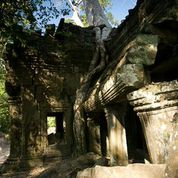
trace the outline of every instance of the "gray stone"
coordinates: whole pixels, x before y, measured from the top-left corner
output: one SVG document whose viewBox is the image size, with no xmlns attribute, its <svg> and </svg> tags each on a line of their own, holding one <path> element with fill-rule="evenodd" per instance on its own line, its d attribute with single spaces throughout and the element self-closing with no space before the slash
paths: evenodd
<svg viewBox="0 0 178 178">
<path fill-rule="evenodd" d="M 137 113 L 140 119 L 145 136 L 146 141 L 151 160 L 154 163 L 166 163 L 168 156 L 169 148 L 171 144 L 172 146 L 173 139 L 177 133 L 176 129 L 173 128 L 177 126 L 177 121 L 176 117 L 178 114 L 178 96 L 177 92 L 178 86 L 177 80 L 169 82 L 160 82 L 151 84 L 129 94 L 128 93 L 128 98 L 130 102 L 134 107 L 134 109 Z"/>
<path fill-rule="evenodd" d="M 156 55 L 157 54 L 158 36 L 156 35 L 152 35 L 140 34 L 131 42 L 130 47 L 126 53 L 126 56 L 127 60 L 134 64 L 139 64 L 150 65 L 154 64 Z"/>
<path fill-rule="evenodd" d="M 88 168 L 83 171 L 82 171 L 77 174 L 77 178 L 144 178 L 163 178 L 164 171 L 165 169 L 165 165 L 160 165 L 156 164 L 154 165 L 150 164 L 144 165 L 146 164 L 131 164 L 133 165 L 129 165 L 126 167 L 118 167 L 120 166 L 114 167 L 108 167 L 96 166 L 93 168 Z"/>
</svg>

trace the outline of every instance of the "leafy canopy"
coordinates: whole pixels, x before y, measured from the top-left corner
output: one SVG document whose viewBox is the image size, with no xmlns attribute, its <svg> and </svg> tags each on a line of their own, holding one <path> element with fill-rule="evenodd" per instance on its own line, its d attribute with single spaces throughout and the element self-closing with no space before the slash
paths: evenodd
<svg viewBox="0 0 178 178">
<path fill-rule="evenodd" d="M 32 28 L 36 27 L 37 25 L 41 25 L 45 24 L 51 19 L 55 17 L 59 16 L 60 12 L 54 5 L 51 0 L 5 0 L 1 0 L 0 7 L 1 20 L 0 22 L 1 32 L 3 31 L 12 30 L 13 25 L 16 24 L 21 25 L 25 27 Z M 40 22 L 40 24 L 36 23 Z"/>
<path fill-rule="evenodd" d="M 7 97 L 8 97 L 5 91 L 4 82 L 5 84 L 5 69 L 4 62 L 1 57 L 0 60 L 0 132 L 9 133 L 10 121 L 8 110 L 8 108 Z"/>
</svg>

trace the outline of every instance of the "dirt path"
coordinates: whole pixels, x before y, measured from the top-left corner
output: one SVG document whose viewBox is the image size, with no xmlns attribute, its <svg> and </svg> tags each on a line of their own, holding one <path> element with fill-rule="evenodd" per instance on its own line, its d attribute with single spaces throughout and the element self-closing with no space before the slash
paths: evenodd
<svg viewBox="0 0 178 178">
<path fill-rule="evenodd" d="M 4 134 L 0 133 L 0 165 L 6 160 L 9 154 L 10 149 L 10 145 L 9 141 L 5 138 Z"/>
</svg>

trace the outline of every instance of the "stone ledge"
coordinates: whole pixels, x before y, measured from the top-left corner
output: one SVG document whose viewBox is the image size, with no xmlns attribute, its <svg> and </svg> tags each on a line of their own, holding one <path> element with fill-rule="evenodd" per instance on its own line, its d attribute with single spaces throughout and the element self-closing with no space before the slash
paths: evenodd
<svg viewBox="0 0 178 178">
<path fill-rule="evenodd" d="M 178 94 L 177 96 L 178 90 L 178 81 L 176 80 L 169 82 L 161 82 L 151 84 L 144 87 L 136 91 L 132 92 L 127 95 L 128 101 L 129 99 L 130 104 L 134 106 L 134 110 L 137 111 L 141 112 L 150 110 L 161 109 L 176 106 L 178 105 Z"/>
<path fill-rule="evenodd" d="M 88 168 L 83 171 L 79 172 L 78 171 L 77 178 L 144 178 L 163 178 L 165 169 L 165 165 L 163 164 L 131 164 L 125 167 L 123 166 L 108 167 L 100 166 L 96 166 L 93 168 Z"/>
</svg>

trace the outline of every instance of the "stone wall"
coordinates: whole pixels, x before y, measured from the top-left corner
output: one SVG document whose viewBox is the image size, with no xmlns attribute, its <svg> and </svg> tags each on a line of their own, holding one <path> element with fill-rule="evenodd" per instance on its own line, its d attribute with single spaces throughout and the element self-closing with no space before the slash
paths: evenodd
<svg viewBox="0 0 178 178">
<path fill-rule="evenodd" d="M 170 159 L 177 153 L 177 142 L 171 142 L 173 137 L 177 140 L 174 121 L 176 122 L 177 104 L 177 81 L 178 33 L 177 35 L 178 26 L 177 1 L 157 0 L 138 0 L 136 7 L 128 12 L 130 13 L 123 22 L 118 27 L 113 29 L 105 43 L 106 50 L 109 55 L 109 64 L 100 74 L 96 76 L 87 94 L 87 98 L 82 107 L 84 108 L 85 141 L 87 146 L 86 150 L 94 152 L 110 159 L 110 165 L 126 165 L 132 162 L 149 161 L 153 163 L 167 163 L 171 166 Z M 6 62 L 7 74 L 6 89 L 9 96 L 9 109 L 12 122 L 11 127 L 11 148 L 10 155 L 6 163 L 6 168 L 9 163 L 14 163 L 16 168 L 18 164 L 29 166 L 34 166 L 33 163 L 39 164 L 43 162 L 44 156 L 48 156 L 52 151 L 48 144 L 47 135 L 47 126 L 46 121 L 48 113 L 53 113 L 57 112 L 62 113 L 66 123 L 66 144 L 55 147 L 61 153 L 52 154 L 55 156 L 67 156 L 71 154 L 75 145 L 73 133 L 73 106 L 76 95 L 76 90 L 80 87 L 80 83 L 87 72 L 94 52 L 95 45 L 95 36 L 93 27 L 83 28 L 69 24 L 65 24 L 62 19 L 55 33 L 50 25 L 44 36 L 34 32 L 30 34 L 22 31 L 23 35 L 23 40 L 14 39 L 14 44 L 8 44 L 7 51 L 3 56 Z M 167 170 L 167 175 L 175 173 L 176 169 L 172 171 L 168 165 Z M 135 159 L 139 154 L 143 160 Z M 130 109 L 130 104 L 134 106 L 133 110 Z M 175 154 L 170 153 L 173 148 Z M 134 127 L 127 125 L 132 123 Z M 63 148 L 68 151 L 62 152 Z M 128 128 L 134 129 L 130 132 Z M 138 132 L 135 128 L 142 130 Z M 135 132 L 136 136 L 130 134 Z M 133 143 L 132 139 L 136 142 L 142 143 Z M 132 142 L 135 146 L 131 146 Z"/>
<path fill-rule="evenodd" d="M 177 80 L 177 59 L 177 45 L 178 41 L 177 28 L 178 24 L 177 7 L 177 1 L 157 1 L 157 3 L 150 1 L 138 1 L 136 7 L 130 11 L 124 22 L 117 28 L 112 30 L 109 40 L 105 42 L 109 55 L 110 53 L 110 63 L 101 75 L 96 82 L 84 104 L 85 109 L 91 121 L 92 115 L 105 111 L 105 116 L 107 121 L 108 133 L 113 132 L 114 128 L 115 130 L 112 137 L 108 136 L 109 141 L 108 142 L 110 149 L 107 151 L 111 159 L 111 165 L 116 163 L 125 165 L 125 159 L 129 159 L 129 162 L 132 161 L 132 155 L 128 155 L 129 144 L 131 142 L 124 132 L 129 133 L 127 123 L 129 123 L 127 119 L 133 117 L 128 115 L 132 113 L 126 109 L 125 114 L 127 115 L 123 115 L 123 110 L 120 110 L 120 105 L 127 105 L 128 101 L 127 96 L 130 92 L 151 84 L 153 82 L 163 82 L 161 85 L 165 86 L 173 83 L 172 80 Z M 166 132 L 157 134 L 157 136 L 152 136 L 157 133 L 155 127 L 161 127 L 161 123 L 157 123 L 159 119 L 164 117 L 154 115 L 155 119 L 154 120 L 153 127 L 149 129 L 147 124 L 145 126 L 145 120 L 138 111 L 138 116 L 141 118 L 140 122 L 142 126 L 142 138 L 143 146 L 137 150 L 130 150 L 130 152 L 134 152 L 138 155 L 141 154 L 146 159 L 154 163 L 165 163 L 167 159 L 170 142 L 165 140 L 161 139 L 159 143 L 153 143 L 156 139 L 165 137 Z M 157 149 L 160 151 L 166 147 L 163 154 L 157 154 L 155 149 L 148 147 L 151 146 L 161 145 Z M 140 106 L 146 107 L 150 110 L 152 110 L 152 105 L 149 105 L 148 102 L 144 103 L 140 100 Z M 166 121 L 171 120 L 172 116 L 168 114 L 167 109 L 163 114 Z M 166 101 L 166 97 L 162 97 L 162 101 L 156 101 L 162 106 Z M 111 151 L 114 149 L 114 145 L 119 145 L 118 151 Z M 133 99 L 134 106 L 137 108 L 138 102 Z M 177 107 L 176 99 L 173 101 L 167 101 L 171 103 L 175 102 L 174 106 Z M 116 119 L 112 127 L 110 127 L 111 122 L 114 118 Z M 148 97 L 148 95 L 141 92 L 144 96 L 139 98 Z M 168 97 L 172 97 L 172 93 L 168 93 Z M 166 128 L 169 128 L 169 123 L 166 123 Z M 127 143 L 123 142 L 124 138 L 127 139 Z M 117 128 L 117 121 L 121 127 Z M 150 134 L 146 133 L 148 128 Z M 140 128 L 137 122 L 136 127 Z M 171 131 L 173 129 L 171 124 L 170 129 Z M 153 89 L 148 89 L 151 93 Z M 158 93 L 162 93 L 161 88 Z M 151 98 L 151 103 L 155 102 Z M 113 156 L 116 160 L 112 161 Z M 167 84 L 162 81 L 167 81 Z M 124 160 L 124 155 L 127 155 Z M 152 158 L 156 156 L 158 158 Z M 151 142 L 147 140 L 152 140 Z"/>
<path fill-rule="evenodd" d="M 7 45 L 7 49 L 4 58 L 6 62 L 7 75 L 6 80 L 6 90 L 9 96 L 9 109 L 11 120 L 11 144 L 10 155 L 3 168 L 17 168 L 19 165 L 25 168 L 43 165 L 44 157 L 50 157 L 50 153 L 54 157 L 64 158 L 71 155 L 74 144 L 72 120 L 73 120 L 73 104 L 75 100 L 75 93 L 80 84 L 82 78 L 88 70 L 88 66 L 92 55 L 95 44 L 94 34 L 91 28 L 82 29 L 82 28 L 69 24 L 65 24 L 62 19 L 56 32 L 55 33 L 48 28 L 45 35 L 33 32 L 20 31 L 23 35 L 21 40 L 15 38 L 13 43 Z M 65 120 L 65 142 L 61 145 L 57 144 L 51 153 L 51 148 L 48 143 L 47 126 L 47 117 L 49 114 L 54 115 L 56 113 L 62 113 L 63 117 L 62 119 Z"/>
</svg>

